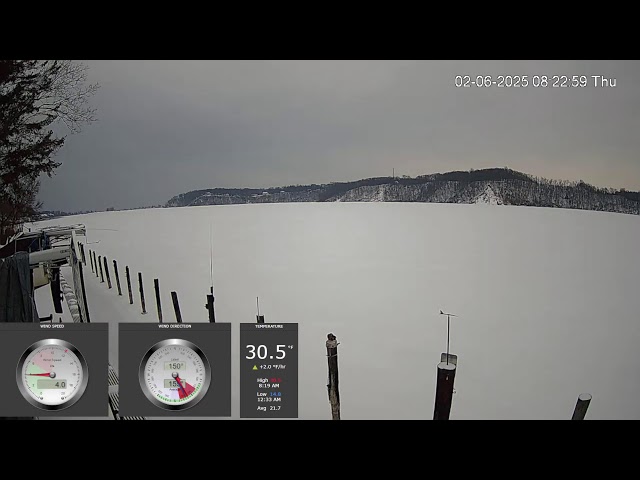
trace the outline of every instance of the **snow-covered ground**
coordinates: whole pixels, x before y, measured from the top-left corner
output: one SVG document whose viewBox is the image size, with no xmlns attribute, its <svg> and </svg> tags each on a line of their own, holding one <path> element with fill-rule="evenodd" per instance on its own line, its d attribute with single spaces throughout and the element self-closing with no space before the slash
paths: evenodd
<svg viewBox="0 0 640 480">
<path fill-rule="evenodd" d="M 98 281 L 86 266 L 91 321 L 156 321 L 152 278 L 159 278 L 165 319 L 174 320 L 169 291 L 177 290 L 184 322 L 207 322 L 205 302 L 210 283 L 210 227 L 212 232 L 216 317 L 220 322 L 254 322 L 256 295 L 267 322 L 299 322 L 300 419 L 330 419 L 327 391 L 326 333 L 333 332 L 340 342 L 339 353 L 341 412 L 344 419 L 432 419 L 437 365 L 446 344 L 446 319 L 438 314 L 440 309 L 460 315 L 452 321 L 451 351 L 459 356 L 451 419 L 569 419 L 579 393 L 594 395 L 586 419 L 640 419 L 640 230 L 639 216 L 587 211 L 482 205 L 335 202 L 331 203 L 261 204 L 157 209 L 91 214 L 46 221 L 42 225 L 84 223 L 88 228 L 89 248 L 118 261 L 124 287 L 124 265 L 129 265 L 133 276 L 144 273 L 148 315 L 140 315 L 137 292 L 134 306 Z M 233 325 L 233 417 L 239 417 L 238 326 Z"/>
<path fill-rule="evenodd" d="M 496 205 L 502 205 L 503 203 L 501 199 L 497 196 L 489 184 L 486 188 L 482 194 L 477 197 L 473 203 L 477 204 Z"/>
</svg>

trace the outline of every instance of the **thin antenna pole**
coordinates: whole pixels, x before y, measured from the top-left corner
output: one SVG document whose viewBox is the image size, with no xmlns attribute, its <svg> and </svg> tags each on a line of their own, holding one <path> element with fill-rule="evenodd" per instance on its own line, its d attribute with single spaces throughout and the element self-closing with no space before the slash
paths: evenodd
<svg viewBox="0 0 640 480">
<path fill-rule="evenodd" d="M 258 316 L 260 316 L 259 305 L 259 297 L 256 297 L 257 307 L 257 312 Z"/>
<path fill-rule="evenodd" d="M 447 318 L 448 318 L 447 325 L 447 349 L 446 362 L 448 366 L 449 355 L 449 351 L 450 333 L 450 316 L 448 313 Z"/>
<path fill-rule="evenodd" d="M 212 225 L 210 221 L 210 278 L 211 292 L 213 295 L 213 273 L 212 258 L 213 254 L 212 241 Z"/>
<path fill-rule="evenodd" d="M 207 302 L 206 307 L 208 311 L 208 317 L 210 323 L 215 323 L 214 300 L 213 275 L 213 257 L 212 234 L 212 223 L 210 219 L 210 294 L 207 295 Z"/>
<path fill-rule="evenodd" d="M 446 313 L 441 310 L 440 309 L 440 314 L 443 315 L 447 315 L 447 343 L 446 362 L 447 366 L 449 362 L 449 357 L 450 337 L 450 317 L 452 316 L 457 317 L 457 315 L 449 313 Z"/>
</svg>

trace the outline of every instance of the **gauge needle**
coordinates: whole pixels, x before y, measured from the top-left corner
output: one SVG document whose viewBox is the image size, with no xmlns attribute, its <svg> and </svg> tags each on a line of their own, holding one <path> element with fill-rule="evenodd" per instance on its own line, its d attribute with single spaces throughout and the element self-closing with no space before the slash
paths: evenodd
<svg viewBox="0 0 640 480">
<path fill-rule="evenodd" d="M 55 376 L 55 373 L 54 375 L 52 371 L 51 373 L 46 373 L 32 374 L 28 374 L 26 375 L 33 376 L 42 376 L 51 377 Z"/>
<path fill-rule="evenodd" d="M 172 375 L 177 382 L 185 397 L 185 398 L 188 396 L 186 391 L 182 384 L 181 380 L 178 373 L 176 372 L 175 371 Z"/>
</svg>

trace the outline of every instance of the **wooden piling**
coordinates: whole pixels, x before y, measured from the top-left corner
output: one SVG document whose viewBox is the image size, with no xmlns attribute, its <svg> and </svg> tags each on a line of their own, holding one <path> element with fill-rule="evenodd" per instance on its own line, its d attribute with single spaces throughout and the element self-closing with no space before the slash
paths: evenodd
<svg viewBox="0 0 640 480">
<path fill-rule="evenodd" d="M 326 343 L 328 362 L 328 382 L 327 386 L 328 392 L 332 415 L 332 420 L 340 420 L 339 380 L 338 371 L 338 357 L 337 348 L 338 344 L 336 337 L 332 333 L 328 334 Z"/>
<path fill-rule="evenodd" d="M 94 269 L 93 254 L 91 250 L 89 250 L 90 263 L 91 267 L 92 273 L 94 273 Z"/>
<path fill-rule="evenodd" d="M 128 291 L 130 304 L 134 304 L 133 298 L 131 282 L 130 277 L 129 267 L 127 266 L 126 265 L 125 269 L 127 284 Z"/>
<path fill-rule="evenodd" d="M 98 270 L 98 266 L 97 257 L 95 251 L 93 253 L 93 258 L 94 260 L 95 272 L 97 278 L 99 275 Z"/>
<path fill-rule="evenodd" d="M 118 269 L 117 264 L 117 262 L 114 258 L 113 262 L 115 278 L 116 278 L 116 283 L 118 291 L 118 295 L 121 296 L 122 296 L 121 286 L 120 285 Z"/>
<path fill-rule="evenodd" d="M 437 381 L 434 414 L 433 420 L 449 420 L 450 413 L 453 395 L 455 374 L 457 366 L 453 363 L 440 362 L 437 367 Z"/>
<path fill-rule="evenodd" d="M 588 408 L 592 397 L 590 394 L 580 394 L 577 401 L 572 418 L 572 420 L 584 420 Z"/>
<path fill-rule="evenodd" d="M 98 258 L 98 262 L 100 270 L 100 275 L 101 283 L 104 283 L 104 277 L 102 265 L 102 258 L 99 254 Z"/>
<path fill-rule="evenodd" d="M 146 310 L 144 292 L 143 286 L 142 273 L 138 272 L 139 291 L 141 302 L 142 314 L 147 314 Z"/>
<path fill-rule="evenodd" d="M 107 279 L 108 288 L 111 289 L 112 287 L 112 283 L 111 283 L 109 271 L 108 267 L 107 256 L 103 257 L 105 273 L 105 275 Z"/>
<path fill-rule="evenodd" d="M 162 310 L 160 296 L 159 281 L 158 279 L 154 279 L 154 283 L 155 295 L 156 299 L 157 311 L 159 323 L 163 323 Z"/>
<path fill-rule="evenodd" d="M 177 323 L 182 323 L 182 319 L 178 301 L 177 292 L 173 291 L 172 290 L 171 294 L 173 305 Z"/>
</svg>

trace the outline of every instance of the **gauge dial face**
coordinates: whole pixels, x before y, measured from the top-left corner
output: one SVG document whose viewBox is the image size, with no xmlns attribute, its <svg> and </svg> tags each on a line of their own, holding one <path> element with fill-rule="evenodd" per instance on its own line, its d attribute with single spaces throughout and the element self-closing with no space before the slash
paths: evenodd
<svg viewBox="0 0 640 480">
<path fill-rule="evenodd" d="M 168 339 L 155 344 L 144 356 L 139 369 L 139 379 L 140 385 L 147 398 L 157 406 L 169 410 L 182 410 L 196 405 L 205 395 L 209 387 L 211 378 L 211 371 L 209 363 L 203 352 L 194 343 L 181 339 Z"/>
<path fill-rule="evenodd" d="M 30 346 L 20 358 L 16 372 L 16 379 L 20 391 L 27 401 L 36 407 L 46 410 L 59 410 L 67 408 L 75 403 L 80 399 L 86 388 L 88 380 L 88 369 L 85 359 L 75 346 L 63 340 L 57 339 L 46 339 L 37 342 Z"/>
</svg>

